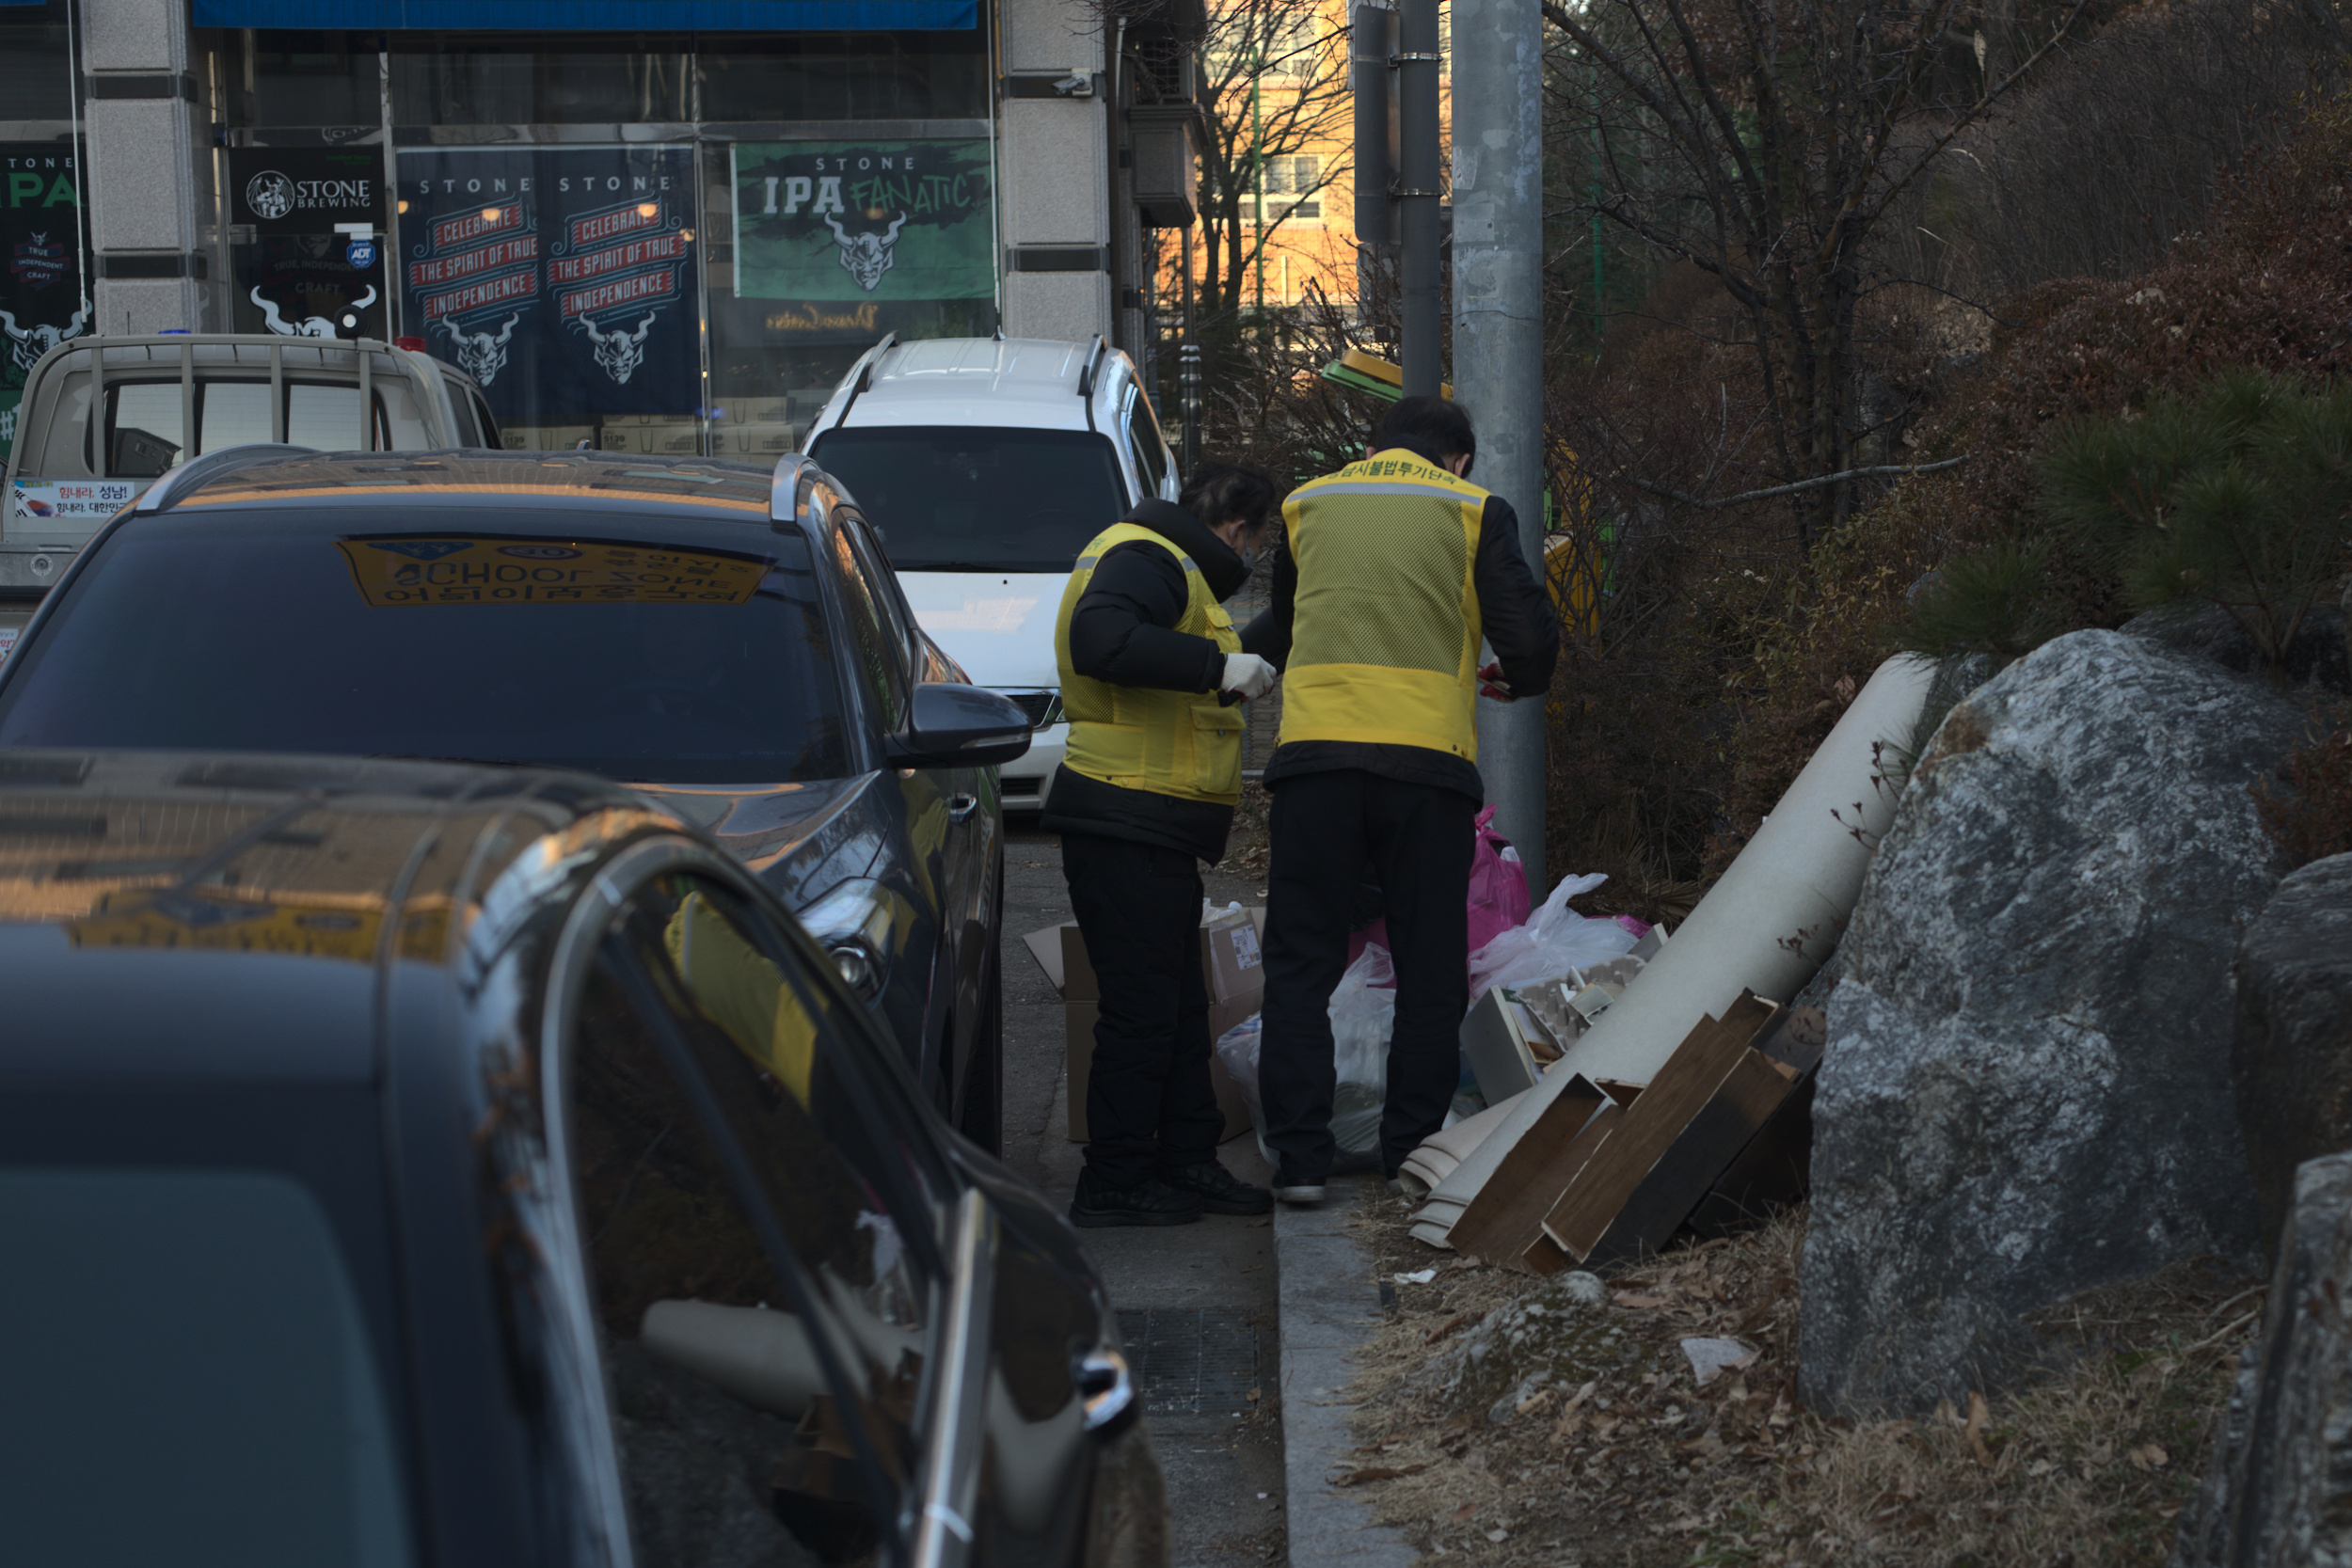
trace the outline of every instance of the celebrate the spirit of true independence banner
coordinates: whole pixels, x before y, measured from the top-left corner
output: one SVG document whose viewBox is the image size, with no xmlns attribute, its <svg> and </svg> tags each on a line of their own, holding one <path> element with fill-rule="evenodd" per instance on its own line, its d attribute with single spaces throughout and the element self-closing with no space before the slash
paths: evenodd
<svg viewBox="0 0 2352 1568">
<path fill-rule="evenodd" d="M 924 141 L 742 143 L 734 147 L 736 295 L 742 299 L 792 302 L 814 330 L 835 316 L 857 316 L 864 325 L 885 322 L 895 305 L 993 300 L 995 282 L 992 242 L 989 146 L 985 138 Z M 795 310 L 787 307 L 771 327 L 786 334 L 799 331 Z"/>
<path fill-rule="evenodd" d="M 580 423 L 598 415 L 690 413 L 701 404 L 692 150 L 679 146 L 596 149 L 437 149 L 399 152 L 399 260 L 406 329 L 479 382 L 501 423 Z"/>
</svg>

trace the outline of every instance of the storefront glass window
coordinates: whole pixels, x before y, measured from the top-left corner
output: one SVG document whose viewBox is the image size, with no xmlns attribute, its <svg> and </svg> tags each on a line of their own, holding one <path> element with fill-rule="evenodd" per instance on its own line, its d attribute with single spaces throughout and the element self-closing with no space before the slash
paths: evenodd
<svg viewBox="0 0 2352 1568">
<path fill-rule="evenodd" d="M 693 119 L 691 72 L 682 37 L 616 34 L 573 35 L 560 50 L 549 50 L 546 35 L 410 33 L 391 37 L 392 113 L 396 125 L 421 127 L 681 122 Z"/>
<path fill-rule="evenodd" d="M 885 330 L 906 339 L 989 335 L 998 325 L 988 40 L 979 28 L 953 32 L 576 34 L 245 32 L 219 34 L 212 70 L 233 136 L 220 166 L 237 330 L 412 336 L 480 382 L 509 446 L 715 454 L 761 463 L 796 449 L 846 368 Z M 373 223 L 381 245 L 354 249 L 352 230 Z M 395 176 L 386 182 L 382 144 L 389 129 Z"/>
<path fill-rule="evenodd" d="M 73 116 L 66 0 L 47 0 L 40 7 L 11 6 L 0 9 L 0 119 L 14 120 L 68 120 Z"/>
<path fill-rule="evenodd" d="M 701 118 L 712 121 L 845 120 L 983 118 L 990 114 L 985 49 L 979 33 L 748 35 L 725 40 L 702 39 L 694 60 L 701 88 Z"/>
<path fill-rule="evenodd" d="M 226 123 L 233 127 L 261 126 L 356 128 L 381 125 L 380 39 L 373 35 L 340 32 L 257 31 L 249 29 L 228 35 L 216 55 Z"/>
</svg>

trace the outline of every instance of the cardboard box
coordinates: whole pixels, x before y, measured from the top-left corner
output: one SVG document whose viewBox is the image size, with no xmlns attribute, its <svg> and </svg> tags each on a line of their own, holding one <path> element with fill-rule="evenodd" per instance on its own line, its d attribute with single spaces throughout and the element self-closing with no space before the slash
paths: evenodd
<svg viewBox="0 0 2352 1568">
<path fill-rule="evenodd" d="M 1086 1100 L 1100 998 L 1099 983 L 1075 922 L 1025 934 L 1024 942 L 1065 1003 L 1065 1047 L 1069 1091 L 1068 1138 L 1074 1142 L 1087 1142 Z M 1210 1001 L 1210 1034 L 1213 1041 L 1260 1009 L 1264 977 L 1260 945 L 1265 911 L 1258 907 L 1234 916 L 1216 917 L 1201 927 L 1201 961 Z M 1213 1088 L 1225 1118 L 1220 1141 L 1232 1139 L 1251 1127 L 1242 1096 L 1213 1054 L 1209 1065 Z"/>
</svg>

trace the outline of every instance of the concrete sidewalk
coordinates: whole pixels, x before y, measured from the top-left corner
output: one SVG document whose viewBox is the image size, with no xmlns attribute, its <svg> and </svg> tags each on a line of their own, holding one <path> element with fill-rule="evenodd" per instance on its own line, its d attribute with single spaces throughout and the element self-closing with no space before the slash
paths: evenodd
<svg viewBox="0 0 2352 1568">
<path fill-rule="evenodd" d="M 1371 1253 L 1347 1230 L 1347 1216 L 1381 1189 L 1370 1177 L 1331 1180 L 1326 1203 L 1311 1210 L 1278 1205 L 1273 1230 L 1279 1290 L 1279 1334 L 1289 1568 L 1409 1568 L 1420 1557 L 1399 1529 L 1375 1524 L 1364 1500 L 1327 1482 L 1355 1444 L 1342 1390 L 1355 1378 L 1353 1353 L 1372 1335 L 1383 1310 Z"/>
</svg>

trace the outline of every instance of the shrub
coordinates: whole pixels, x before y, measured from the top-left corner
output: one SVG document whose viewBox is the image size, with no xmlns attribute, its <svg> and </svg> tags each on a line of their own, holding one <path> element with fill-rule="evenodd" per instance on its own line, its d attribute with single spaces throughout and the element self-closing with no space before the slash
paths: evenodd
<svg viewBox="0 0 2352 1568">
<path fill-rule="evenodd" d="M 2341 569 L 2352 539 L 2352 389 L 2312 387 L 2296 377 L 2240 369 L 2218 375 L 2195 396 L 2160 399 L 2139 420 L 2080 420 L 2058 434 L 2038 469 L 2042 514 L 2116 577 L 2135 609 L 2162 610 L 2190 601 L 2219 606 L 2242 626 L 2266 659 L 2273 679 L 2284 682 L 2286 655 L 2304 618 Z"/>
<path fill-rule="evenodd" d="M 2069 628 L 2064 607 L 2049 586 L 2052 542 L 2044 539 L 2026 542 L 2003 542 L 1953 559 L 1922 582 L 1894 637 L 1899 647 L 1938 657 L 1979 652 L 2006 664 Z"/>
</svg>

